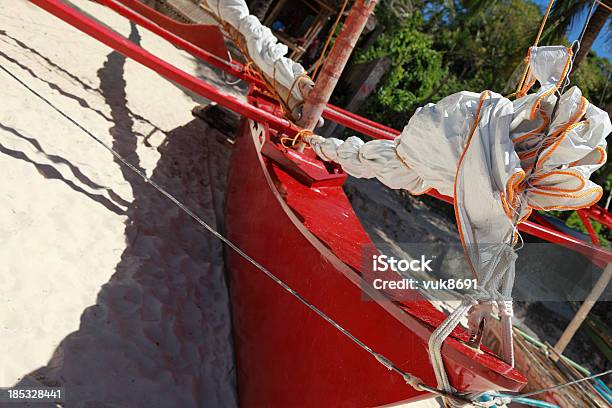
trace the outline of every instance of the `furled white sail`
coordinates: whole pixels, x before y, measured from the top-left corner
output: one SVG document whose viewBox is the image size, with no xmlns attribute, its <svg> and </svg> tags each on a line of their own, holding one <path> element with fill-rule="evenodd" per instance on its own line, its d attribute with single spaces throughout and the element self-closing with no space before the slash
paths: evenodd
<svg viewBox="0 0 612 408">
<path fill-rule="evenodd" d="M 430 341 L 430 355 L 440 387 L 450 390 L 440 353 L 442 342 L 457 324 L 462 314 L 472 309 L 472 316 L 484 316 L 483 300 L 497 302 L 502 317 L 504 358 L 511 364 L 513 360 L 511 329 L 512 304 L 511 297 L 516 256 L 512 248 L 517 238 L 516 224 L 526 218 L 533 209 L 576 209 L 590 206 L 601 198 L 602 188 L 589 180 L 590 175 L 606 162 L 606 137 L 612 129 L 608 114 L 588 102 L 577 87 L 573 87 L 560 96 L 557 108 L 557 93 L 571 68 L 571 51 L 563 46 L 534 47 L 530 50 L 528 84 L 540 83 L 538 91 L 512 101 L 494 92 L 486 91 L 482 93 L 460 92 L 418 109 L 396 140 L 378 140 L 365 143 L 355 136 L 344 141 L 313 136 L 307 140 L 320 158 L 340 164 L 347 173 L 359 178 L 376 178 L 393 189 L 405 189 L 414 194 L 422 194 L 433 188 L 444 194 L 454 197 L 458 228 L 471 267 L 479 279 L 480 291 L 472 296 L 434 332 Z"/>
<path fill-rule="evenodd" d="M 248 55 L 281 97 L 283 101 L 293 112 L 300 108 L 306 95 L 313 85 L 312 81 L 307 75 L 302 65 L 286 57 L 288 50 L 287 46 L 279 42 L 270 29 L 262 24 L 255 16 L 250 14 L 247 4 L 244 0 L 205 0 L 208 7 L 221 20 L 227 23 L 244 37 Z"/>
<path fill-rule="evenodd" d="M 553 93 L 559 88 L 569 65 L 570 53 L 566 47 L 535 47 L 531 49 L 530 71 L 542 86 L 537 92 L 512 101 L 496 93 L 487 91 L 481 94 L 464 91 L 448 96 L 436 104 L 430 104 L 418 109 L 400 135 L 394 140 L 376 140 L 365 143 L 355 136 L 344 140 L 314 136 L 308 142 L 322 159 L 339 163 L 347 173 L 360 178 L 377 178 L 390 187 L 406 189 L 414 194 L 422 194 L 433 187 L 443 194 L 455 197 L 463 236 L 467 244 L 512 244 L 516 221 L 525 217 L 531 209 L 572 209 L 586 207 L 600 200 L 602 189 L 587 178 L 606 162 L 606 137 L 612 129 L 608 115 L 585 99 L 577 87 L 573 87 L 561 96 L 551 124 L 550 120 L 557 98 Z"/>
</svg>

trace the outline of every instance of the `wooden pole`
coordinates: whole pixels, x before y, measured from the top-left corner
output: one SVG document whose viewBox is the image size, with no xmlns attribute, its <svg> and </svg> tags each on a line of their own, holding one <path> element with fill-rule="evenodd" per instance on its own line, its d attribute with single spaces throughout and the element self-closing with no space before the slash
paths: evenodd
<svg viewBox="0 0 612 408">
<path fill-rule="evenodd" d="M 567 327 L 554 347 L 555 352 L 551 357 L 553 361 L 557 361 L 587 316 L 590 311 L 606 288 L 612 277 L 612 264 L 607 264 L 607 265 L 591 291 L 585 300 L 582 304 L 574 317 Z"/>
<path fill-rule="evenodd" d="M 313 130 L 318 122 L 349 58 L 378 0 L 355 0 L 345 23 L 332 48 L 328 57 L 324 63 L 322 69 L 314 87 L 307 95 L 301 119 L 298 121 L 298 125 L 303 128 Z"/>
</svg>

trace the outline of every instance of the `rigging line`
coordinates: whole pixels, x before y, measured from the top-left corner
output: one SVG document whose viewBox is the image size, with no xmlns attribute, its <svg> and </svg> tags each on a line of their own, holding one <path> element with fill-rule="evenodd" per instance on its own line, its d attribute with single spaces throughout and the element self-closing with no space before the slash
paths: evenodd
<svg viewBox="0 0 612 408">
<path fill-rule="evenodd" d="M 598 3 L 610 12 L 612 12 L 612 7 L 604 3 L 603 1 L 597 0 Z"/>
<path fill-rule="evenodd" d="M 381 354 L 376 352 L 326 314 L 295 291 L 283 281 L 248 255 L 230 240 L 218 232 L 185 205 L 157 183 L 149 178 L 144 172 L 138 169 L 106 143 L 57 107 L 47 99 L 29 86 L 0 63 L 0 68 L 16 81 L 62 116 L 81 130 L 107 150 L 124 165 L 139 176 L 183 211 L 209 232 L 262 272 L 289 293 L 349 339 L 375 358 L 379 363 L 389 370 L 393 371 L 403 377 L 406 382 L 418 391 L 424 390 L 461 401 L 461 402 L 472 403 L 473 401 L 463 395 L 446 392 L 423 384 L 419 378 L 408 373 L 401 369 Z"/>
<path fill-rule="evenodd" d="M 573 64 L 576 57 L 581 47 L 583 38 L 586 32 L 592 16 L 593 16 L 595 8 L 598 3 L 598 0 L 593 0 L 586 19 L 582 28 L 581 33 L 578 39 L 575 43 L 577 45 L 576 50 L 573 50 L 572 61 L 571 60 L 572 67 L 566 78 L 569 80 L 569 76 L 573 73 Z M 562 94 L 565 88 L 569 82 L 565 81 L 560 90 L 560 94 Z"/>
<path fill-rule="evenodd" d="M 551 10 L 555 0 L 549 0 L 547 8 L 544 14 L 537 34 L 534 40 L 533 47 L 537 46 L 539 42 Z M 519 93 L 523 87 L 529 71 L 529 63 L 527 60 L 526 66 L 519 82 L 517 90 L 514 94 L 519 94 Z M 528 58 L 530 53 L 530 49 L 528 49 Z"/>
<path fill-rule="evenodd" d="M 550 117 L 550 120 L 543 134 L 547 134 L 551 128 L 557 112 L 561 98 L 566 88 L 570 82 L 570 77 L 573 73 L 575 59 L 580 49 L 582 41 L 596 5 L 598 4 L 598 0 L 593 0 L 586 19 L 582 28 L 581 33 L 578 39 L 574 41 L 571 47 L 571 54 L 569 64 L 569 68 L 564 77 L 560 78 L 561 83 L 559 89 L 555 92 L 556 98 Z M 540 142 L 538 148 L 534 168 L 536 167 L 543 149 L 546 138 L 543 138 Z"/>
<path fill-rule="evenodd" d="M 550 0 L 544 15 L 538 32 L 534 41 L 534 46 L 537 46 L 541 37 L 548 18 L 553 4 L 555 0 Z"/>
<path fill-rule="evenodd" d="M 546 128 L 545 135 L 551 127 L 556 115 L 559 105 L 561 97 L 570 82 L 570 77 L 573 73 L 574 67 L 574 62 L 577 55 L 580 50 L 583 38 L 586 32 L 595 8 L 598 3 L 598 0 L 593 0 L 586 19 L 582 28 L 581 33 L 578 39 L 574 41 L 571 47 L 570 65 L 565 77 L 560 79 L 562 82 L 560 88 L 555 92 L 557 95 L 553 109 L 550 116 L 550 121 Z M 543 146 L 544 138 L 538 150 L 535 162 L 537 166 L 540 157 L 541 149 Z"/>
<path fill-rule="evenodd" d="M 314 81 L 317 76 L 318 72 L 325 58 L 326 53 L 330 43 L 334 35 L 341 18 L 348 3 L 348 0 L 345 0 L 339 12 L 335 21 L 330 30 L 330 32 L 327 38 L 318 60 L 316 61 L 314 71 L 313 69 L 312 78 Z"/>
<path fill-rule="evenodd" d="M 601 107 L 603 104 L 604 99 L 608 86 L 611 74 L 612 74 L 612 70 L 608 70 L 606 82 L 601 94 L 598 106 Z"/>
<path fill-rule="evenodd" d="M 518 395 L 513 395 L 512 398 L 520 398 L 532 396 L 538 394 L 549 391 L 566 387 L 575 384 L 589 380 L 604 376 L 612 373 L 612 369 L 598 374 L 593 375 L 565 383 L 542 389 L 527 393 Z"/>
</svg>

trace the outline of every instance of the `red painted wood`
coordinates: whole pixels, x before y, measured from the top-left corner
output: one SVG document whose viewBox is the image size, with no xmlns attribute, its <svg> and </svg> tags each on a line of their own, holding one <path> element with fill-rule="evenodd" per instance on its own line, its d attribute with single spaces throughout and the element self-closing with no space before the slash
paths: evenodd
<svg viewBox="0 0 612 408">
<path fill-rule="evenodd" d="M 216 26 L 209 26 L 181 24 L 153 10 L 136 0 L 95 0 L 100 4 L 104 5 L 138 25 L 149 30 L 169 42 L 196 57 L 238 78 L 260 87 L 266 86 L 262 80 L 246 72 L 243 65 L 238 62 L 227 62 L 227 52 L 222 35 Z M 330 120 L 374 138 L 381 138 L 392 139 L 401 132 L 332 105 L 328 104 L 323 113 L 324 118 Z M 190 30 L 203 33 L 195 37 Z"/>
<path fill-rule="evenodd" d="M 228 195 L 228 231 L 245 250 L 265 265 L 273 265 L 273 270 L 314 303 L 403 368 L 419 376 L 428 384 L 433 384 L 432 373 L 424 350 L 427 338 L 444 316 L 417 295 L 411 303 L 359 301 L 357 245 L 369 243 L 339 185 L 310 189 L 299 183 L 278 167 L 263 161 L 251 139 L 248 143 L 238 143 L 231 177 L 232 181 Z M 423 397 L 396 377 L 392 377 L 374 360 L 293 299 L 244 261 L 230 254 L 228 259 L 232 276 L 232 293 L 238 355 L 241 400 L 291 406 L 300 406 L 335 402 L 339 405 L 371 405 Z M 273 128 L 294 134 L 298 129 L 276 113 L 262 109 L 222 93 L 209 84 L 181 71 L 57 0 L 29 0 L 96 39 L 179 84 L 249 118 L 264 122 Z M 459 390 L 518 389 L 525 380 L 520 374 L 486 351 L 477 353 L 457 340 L 466 340 L 466 334 L 457 329 L 446 343 L 443 352 L 451 380 Z M 521 229 L 551 241 L 586 252 L 591 251 L 597 259 L 610 260 L 609 252 L 532 223 L 524 223 Z M 340 124 L 380 137 L 389 130 L 337 111 Z"/>
<path fill-rule="evenodd" d="M 55 0 L 30 0 L 30 1 L 118 51 L 152 69 L 169 79 L 174 80 L 191 90 L 245 116 L 271 124 L 274 128 L 287 130 L 289 134 L 295 134 L 297 129 L 278 115 L 269 115 L 220 92 L 212 86 L 173 67 L 137 46 L 126 44 L 127 40 L 114 32 L 73 10 L 67 5 Z M 612 252 L 575 239 L 550 228 L 526 221 L 519 226 L 521 230 L 548 241 L 562 245 L 591 257 L 600 262 L 612 262 Z M 400 132 L 329 104 L 324 112 L 323 116 L 342 125 L 375 138 L 391 139 Z M 154 32 L 160 35 L 165 31 L 164 38 L 222 69 L 245 80 L 256 82 L 256 79 L 242 76 L 237 64 L 224 64 L 208 55 L 207 51 L 200 48 L 200 52 L 182 42 L 178 41 L 171 31 L 158 27 Z M 612 226 L 612 217 L 608 211 L 598 206 L 595 206 L 585 210 L 591 218 L 603 224 L 608 228 Z M 453 199 L 432 191 L 428 194 L 451 203 Z M 135 13 L 128 13 L 124 11 L 120 13 L 138 23 Z M 100 0 L 110 7 L 111 0 Z M 201 47 L 206 47 L 206 43 L 200 43 Z M 119 12 L 122 8 L 112 7 Z M 134 0 L 120 0 L 125 2 Z"/>
<path fill-rule="evenodd" d="M 525 221 L 519 225 L 519 229 L 522 231 L 545 240 L 568 248 L 580 253 L 589 259 L 598 266 L 603 267 L 612 261 L 612 252 L 601 247 L 595 246 L 573 237 L 562 233 L 554 229 L 539 224 L 535 222 Z M 531 215 L 537 220 L 537 214 Z"/>
<path fill-rule="evenodd" d="M 378 0 L 354 0 L 347 17 L 329 53 L 325 58 L 318 76 L 311 91 L 306 95 L 301 117 L 297 123 L 305 129 L 314 130 L 328 104 L 331 96 L 361 34 L 370 16 L 373 12 Z"/>
<path fill-rule="evenodd" d="M 190 37 L 183 35 L 179 35 L 172 30 L 172 26 L 168 27 L 167 25 L 160 26 L 151 20 L 118 2 L 125 3 L 130 0 L 95 0 L 99 3 L 109 8 L 138 25 L 152 32 L 165 40 L 217 68 L 221 69 L 226 72 L 235 77 L 256 85 L 260 87 L 265 87 L 265 84 L 258 78 L 246 72 L 243 64 L 235 61 L 231 62 L 227 60 L 227 53 L 222 58 L 218 56 L 214 49 L 216 40 L 209 43 L 208 41 L 197 41 L 197 44 L 190 41 Z M 223 52 L 228 52 L 223 42 Z M 214 29 L 222 35 L 215 25 Z M 198 26 L 192 25 L 197 28 Z"/>
<path fill-rule="evenodd" d="M 226 231 L 230 239 L 306 298 L 376 350 L 432 386 L 435 382 L 426 350 L 426 340 L 445 316 L 415 292 L 414 302 L 371 301 L 362 299 L 360 280 L 361 260 L 373 246 L 340 186 L 309 188 L 258 153 L 257 146 L 268 137 L 253 137 L 246 122 L 233 153 L 226 204 Z M 375 406 L 395 402 L 422 399 L 425 395 L 412 389 L 397 375 L 387 370 L 374 359 L 235 253 L 228 252 L 235 346 L 237 355 L 239 398 L 244 406 L 351 406 Z M 527 381 L 519 373 L 490 353 L 473 350 L 456 339 L 467 339 L 467 334 L 458 328 L 442 349 L 453 386 L 461 390 L 518 389 Z"/>
<path fill-rule="evenodd" d="M 596 264 L 603 267 L 608 263 L 612 263 L 612 252 L 599 246 L 595 246 L 591 244 L 563 233 L 554 228 L 535 212 L 533 212 L 530 219 L 519 224 L 519 230 L 547 241 L 553 243 L 563 246 L 582 254 Z M 435 190 L 431 190 L 427 194 L 453 205 L 453 198 L 441 194 Z M 597 220 L 596 216 L 590 215 Z M 589 214 L 594 214 L 590 211 Z"/>
<path fill-rule="evenodd" d="M 392 133 L 378 126 L 374 126 L 366 122 L 347 115 L 336 109 L 330 109 L 328 105 L 323 111 L 323 117 L 337 123 L 350 128 L 356 131 L 377 139 L 381 139 L 392 140 L 396 138 L 397 134 Z"/>
<path fill-rule="evenodd" d="M 397 130 L 387 126 L 379 123 L 360 116 L 354 113 L 338 107 L 331 104 L 328 104 L 323 114 L 323 117 L 335 121 L 335 120 L 331 118 L 337 118 L 340 120 L 347 120 L 342 117 L 343 116 L 350 118 L 365 125 L 381 130 L 391 135 L 393 139 L 401 134 L 401 132 Z M 332 116 L 328 111 L 334 112 L 340 114 Z M 337 122 L 341 124 L 343 123 Z"/>
<path fill-rule="evenodd" d="M 598 246 L 600 245 L 600 242 L 596 232 L 595 231 L 590 220 L 588 212 L 585 211 L 581 209 L 582 210 L 577 210 L 578 215 L 586 229 L 590 237 L 592 244 Z"/>
<path fill-rule="evenodd" d="M 168 64 L 109 29 L 57 0 L 29 0 L 33 3 L 78 29 L 95 38 L 112 48 L 155 71 L 161 75 L 182 85 L 189 89 L 230 109 L 253 119 L 270 123 L 274 128 L 287 130 L 289 134 L 295 134 L 296 130 L 290 123 L 278 115 L 268 115 L 248 105 L 242 103 L 235 98 L 224 94 L 206 82 L 192 76 L 179 69 Z M 212 57 L 204 42 L 192 43 L 179 35 L 175 35 L 171 26 L 159 26 L 150 21 L 111 0 L 98 0 L 98 2 L 112 9 L 137 24 L 142 26 L 195 56 L 239 78 L 262 86 L 261 81 L 243 72 L 241 65 L 235 62 L 231 64 Z M 375 138 L 382 138 L 393 139 L 388 128 L 379 124 L 374 127 L 375 122 L 369 121 L 354 114 L 347 115 L 346 111 L 331 105 L 324 112 L 324 117 L 336 121 L 342 125 Z M 123 3 L 132 6 L 133 0 L 120 0 Z M 148 9 L 144 5 L 142 10 Z"/>
<path fill-rule="evenodd" d="M 273 127 L 293 134 L 297 133 L 297 128 L 287 120 L 258 108 L 220 91 L 212 85 L 181 70 L 164 61 L 111 30 L 58 0 L 30 0 L 30 2 L 40 7 L 88 35 L 98 40 L 111 48 L 151 69 L 166 78 L 204 97 L 220 104 L 246 117 L 268 123 Z"/>
<path fill-rule="evenodd" d="M 216 52 L 214 47 L 221 48 L 218 44 L 218 35 L 213 31 L 212 39 L 208 39 L 206 35 L 202 35 L 204 41 L 185 34 L 185 30 L 192 27 L 195 31 L 201 27 L 204 34 L 210 26 L 204 26 L 180 24 L 169 18 L 158 13 L 136 0 L 95 0 L 99 3 L 104 5 L 133 22 L 149 30 L 169 42 L 196 57 L 238 78 L 260 87 L 266 87 L 265 83 L 259 78 L 247 73 L 243 65 L 236 61 L 232 62 L 226 61 L 227 56 L 224 43 L 222 51 Z M 400 135 L 399 131 L 388 127 L 332 105 L 328 104 L 323 113 L 323 117 L 371 137 L 392 139 L 396 135 Z M 223 58 L 219 59 L 219 54 L 223 54 Z M 221 33 L 215 26 L 215 31 Z"/>
<path fill-rule="evenodd" d="M 156 25 L 174 34 L 201 49 L 205 49 L 214 55 L 224 60 L 228 60 L 228 51 L 226 47 L 224 37 L 222 33 L 216 25 L 190 24 L 181 23 L 153 9 L 137 0 L 95 0 L 111 8 L 116 9 L 111 3 L 115 4 L 120 3 L 128 7 L 152 22 Z"/>
<path fill-rule="evenodd" d="M 612 228 L 612 216 L 606 209 L 599 206 L 600 205 L 595 205 L 591 207 L 583 210 L 588 216 L 590 218 L 602 224 L 607 228 Z"/>
</svg>

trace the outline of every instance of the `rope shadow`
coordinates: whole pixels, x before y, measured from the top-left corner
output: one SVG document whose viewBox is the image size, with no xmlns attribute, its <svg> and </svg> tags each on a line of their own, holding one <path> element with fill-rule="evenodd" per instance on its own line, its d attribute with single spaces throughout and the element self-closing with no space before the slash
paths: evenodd
<svg viewBox="0 0 612 408">
<path fill-rule="evenodd" d="M 33 165 L 41 175 L 48 179 L 58 180 L 64 183 L 69 187 L 76 192 L 84 195 L 96 202 L 102 205 L 110 211 L 118 215 L 125 215 L 125 211 L 103 195 L 91 194 L 70 180 L 66 179 L 62 175 L 56 168 L 51 165 L 36 162 L 28 157 L 24 152 L 11 149 L 0 143 L 0 153 L 4 154 Z M 12 128 L 7 127 L 0 123 L 0 129 L 7 131 L 19 137 L 25 137 Z M 69 165 L 74 175 L 74 172 L 82 174 L 77 168 L 62 158 L 63 163 Z M 118 195 L 113 193 L 113 196 L 123 201 Z M 109 188 L 105 191 L 111 191 Z"/>
<path fill-rule="evenodd" d="M 94 304 L 83 311 L 79 328 L 61 341 L 47 365 L 27 374 L 17 385 L 40 384 L 66 387 L 65 407 L 157 407 L 236 406 L 234 367 L 227 286 L 225 280 L 222 244 L 206 235 L 200 226 L 144 181 L 121 166 L 124 178 L 132 188 L 134 199 L 127 209 L 125 225 L 125 248 L 112 276 L 101 288 Z M 223 223 L 222 211 L 229 153 L 211 134 L 212 130 L 198 119 L 166 132 L 166 140 L 158 149 L 161 156 L 150 179 L 161 185 L 211 224 L 220 227 Z M 137 139 L 132 129 L 133 121 L 126 107 L 124 71 L 125 58 L 113 51 L 98 72 L 101 82 L 100 89 L 111 109 L 113 148 L 141 170 L 136 149 Z M 138 33 L 132 24 L 131 40 L 138 40 Z"/>
<path fill-rule="evenodd" d="M 98 88 L 94 88 L 82 80 L 77 76 L 73 74 L 56 63 L 51 59 L 34 48 L 29 46 L 22 41 L 10 35 L 5 30 L 0 30 L 0 37 L 5 37 L 11 40 L 18 46 L 28 53 L 37 56 L 49 65 L 49 69 L 56 73 L 60 73 L 76 84 L 78 86 L 102 96 L 102 91 Z M 85 99 L 73 94 L 67 92 L 56 84 L 48 81 L 35 74 L 31 69 L 15 59 L 0 51 L 0 56 L 21 68 L 35 78 L 47 84 L 51 89 L 55 90 L 63 96 L 67 97 L 76 101 L 80 106 L 91 110 L 109 122 L 113 119 L 105 114 L 105 113 L 90 106 Z M 162 131 L 158 126 L 146 118 L 126 108 L 132 118 L 139 121 L 147 124 L 152 127 L 152 133 L 158 130 Z M 151 135 L 146 135 L 138 133 L 138 135 L 146 138 Z"/>
<path fill-rule="evenodd" d="M 14 128 L 6 126 L 0 122 L 0 129 L 10 133 L 15 136 L 26 141 L 53 163 L 66 165 L 78 181 L 84 185 L 92 189 L 105 191 L 109 196 L 117 205 L 127 206 L 131 203 L 125 200 L 111 189 L 98 184 L 93 181 L 89 178 L 76 166 L 61 156 L 47 153 L 36 139 L 24 135 Z M 24 152 L 13 150 L 1 145 L 3 153 L 32 164 L 37 168 L 37 170 L 47 178 L 60 180 L 64 182 L 74 190 L 78 192 L 86 195 L 90 198 L 101 203 L 110 210 L 120 215 L 125 214 L 125 211 L 115 205 L 103 196 L 90 194 L 69 180 L 62 177 L 58 170 L 52 166 L 38 163 L 28 158 Z"/>
</svg>

